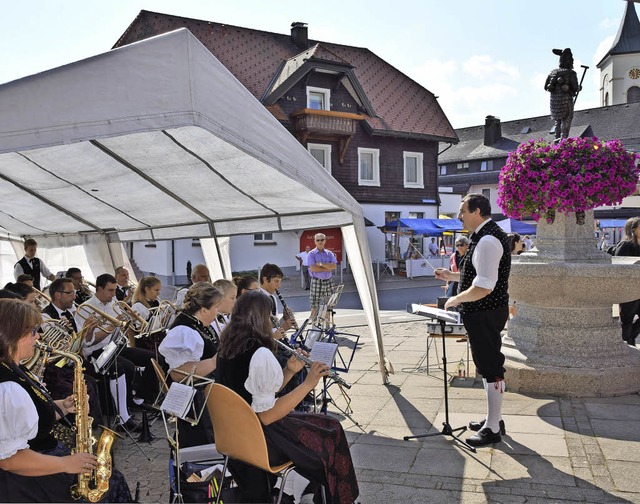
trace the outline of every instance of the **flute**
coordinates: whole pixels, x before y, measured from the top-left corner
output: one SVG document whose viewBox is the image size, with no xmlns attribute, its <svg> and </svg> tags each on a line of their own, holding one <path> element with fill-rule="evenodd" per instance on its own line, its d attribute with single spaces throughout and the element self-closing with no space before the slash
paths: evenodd
<svg viewBox="0 0 640 504">
<path fill-rule="evenodd" d="M 290 354 L 295 356 L 298 359 L 304 362 L 306 365 L 311 366 L 315 361 L 291 348 L 282 342 L 274 338 L 275 342 L 285 351 Z M 335 381 L 339 385 L 349 389 L 351 388 L 351 384 L 350 384 L 343 379 L 333 370 L 329 370 L 327 377 Z"/>
<path fill-rule="evenodd" d="M 298 331 L 299 327 L 295 319 L 295 317 L 292 311 L 287 305 L 283 297 L 280 292 L 276 288 L 275 292 L 279 299 L 283 307 L 283 312 L 287 314 L 288 318 L 292 320 L 292 328 L 296 331 Z"/>
</svg>

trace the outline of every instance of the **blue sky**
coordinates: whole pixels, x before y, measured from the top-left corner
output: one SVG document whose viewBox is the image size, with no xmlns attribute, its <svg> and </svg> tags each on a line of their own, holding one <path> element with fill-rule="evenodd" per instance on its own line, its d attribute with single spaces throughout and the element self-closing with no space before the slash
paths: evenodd
<svg viewBox="0 0 640 504">
<path fill-rule="evenodd" d="M 308 22 L 310 38 L 368 48 L 435 94 L 454 127 L 482 124 L 488 113 L 506 120 L 548 114 L 548 95 L 542 88 L 548 72 L 557 65 L 557 57 L 550 52 L 552 48 L 572 47 L 577 71 L 581 74 L 580 64 L 590 66 L 576 108 L 581 109 L 598 106 L 598 72 L 595 65 L 611 46 L 626 5 L 624 0 L 539 0 L 535 2 L 520 0 L 398 0 L 394 2 L 374 0 L 309 1 L 201 0 L 33 0 L 3 1 L 2 28 L 0 32 L 0 82 L 6 82 L 109 50 L 141 9 L 149 10 L 287 34 L 293 21 Z"/>
</svg>

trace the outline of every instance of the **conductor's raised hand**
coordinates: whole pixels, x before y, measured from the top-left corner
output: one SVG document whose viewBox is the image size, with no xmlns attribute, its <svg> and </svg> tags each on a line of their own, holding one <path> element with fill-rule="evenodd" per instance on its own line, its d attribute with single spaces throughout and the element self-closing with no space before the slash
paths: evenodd
<svg viewBox="0 0 640 504">
<path fill-rule="evenodd" d="M 440 280 L 451 281 L 449 280 L 454 280 L 455 276 L 451 271 L 444 268 L 436 268 L 434 271 L 435 277 Z"/>
<path fill-rule="evenodd" d="M 315 388 L 321 378 L 327 376 L 330 370 L 329 366 L 321 362 L 317 361 L 310 366 L 305 382 L 311 385 Z"/>
</svg>

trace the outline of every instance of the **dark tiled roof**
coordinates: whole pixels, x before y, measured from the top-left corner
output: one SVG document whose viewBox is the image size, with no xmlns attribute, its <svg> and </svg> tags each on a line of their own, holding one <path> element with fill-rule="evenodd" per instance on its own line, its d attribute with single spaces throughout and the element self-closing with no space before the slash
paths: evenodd
<svg viewBox="0 0 640 504">
<path fill-rule="evenodd" d="M 640 22 L 637 15 L 633 1 L 627 1 L 626 9 L 619 30 L 610 50 L 600 62 L 598 66 L 610 55 L 640 52 Z"/>
<path fill-rule="evenodd" d="M 553 135 L 549 133 L 553 125 L 552 119 L 548 116 L 525 118 L 501 123 L 502 140 L 491 146 L 484 146 L 484 125 L 456 129 L 461 142 L 442 153 L 437 161 L 441 164 L 473 160 L 504 158 L 522 142 L 538 138 L 553 139 Z M 575 111 L 570 133 L 571 137 L 595 136 L 603 140 L 620 139 L 627 149 L 640 152 L 640 101 L 639 103 L 625 104 Z M 440 151 L 446 147 L 441 145 Z"/>
<path fill-rule="evenodd" d="M 433 94 L 367 49 L 310 40 L 309 47 L 319 43 L 321 51 L 313 57 L 325 59 L 330 56 L 336 62 L 347 62 L 354 67 L 353 71 L 377 116 L 364 120 L 372 133 L 448 141 L 457 141 L 456 133 Z M 280 73 L 283 63 L 299 54 L 302 50 L 293 43 L 290 35 L 279 34 L 147 11 L 142 10 L 113 47 L 119 47 L 139 40 L 184 27 L 188 29 L 230 70 L 256 98 L 261 99 L 273 83 L 274 78 Z"/>
</svg>

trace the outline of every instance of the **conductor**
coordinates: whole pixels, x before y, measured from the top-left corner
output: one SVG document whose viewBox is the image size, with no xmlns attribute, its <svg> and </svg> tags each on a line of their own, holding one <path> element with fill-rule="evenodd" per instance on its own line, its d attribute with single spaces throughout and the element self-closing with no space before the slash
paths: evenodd
<svg viewBox="0 0 640 504">
<path fill-rule="evenodd" d="M 434 271 L 437 279 L 459 282 L 458 293 L 447 300 L 445 308 L 459 307 L 463 317 L 463 322 L 468 334 L 473 360 L 477 370 L 482 376 L 487 399 L 487 416 L 483 421 L 469 423 L 469 428 L 477 433 L 466 440 L 469 445 L 480 447 L 499 442 L 506 430 L 501 415 L 502 400 L 505 385 L 504 378 L 505 370 L 503 366 L 505 358 L 501 351 L 501 333 L 508 318 L 508 279 L 511 265 L 510 242 L 506 234 L 491 218 L 491 208 L 489 200 L 481 194 L 469 194 L 463 198 L 458 217 L 463 222 L 463 227 L 471 232 L 469 249 L 462 260 L 460 272 L 455 273 L 440 267 Z"/>
</svg>

